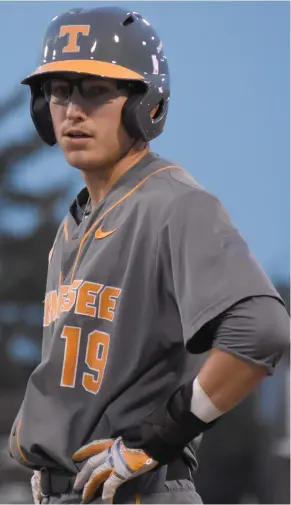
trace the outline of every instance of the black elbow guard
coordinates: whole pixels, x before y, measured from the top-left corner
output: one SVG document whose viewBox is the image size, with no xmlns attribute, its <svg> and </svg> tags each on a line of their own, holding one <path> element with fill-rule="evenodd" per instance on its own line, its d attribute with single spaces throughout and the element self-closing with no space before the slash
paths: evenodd
<svg viewBox="0 0 291 505">
<path fill-rule="evenodd" d="M 161 465 L 166 464 L 180 456 L 185 446 L 189 444 L 191 441 L 210 428 L 215 424 L 216 420 L 206 424 L 190 411 L 190 405 L 192 394 L 193 378 L 189 383 L 180 387 L 167 401 L 159 406 L 138 425 L 125 431 L 122 435 L 123 440 L 126 446 L 134 448 L 141 448 Z"/>
</svg>

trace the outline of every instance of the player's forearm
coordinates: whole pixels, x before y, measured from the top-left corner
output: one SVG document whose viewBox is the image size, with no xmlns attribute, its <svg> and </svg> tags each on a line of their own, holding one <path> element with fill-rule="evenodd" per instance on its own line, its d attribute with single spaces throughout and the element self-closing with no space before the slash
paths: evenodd
<svg viewBox="0 0 291 505">
<path fill-rule="evenodd" d="M 289 318 L 285 308 L 280 302 L 270 297 L 257 297 L 250 300 L 243 301 L 228 310 L 216 329 L 213 341 L 213 347 L 208 358 L 196 379 L 192 379 L 177 389 L 167 401 L 158 405 L 156 409 L 139 425 L 123 434 L 126 443 L 129 447 L 140 448 L 161 464 L 165 464 L 179 456 L 186 445 L 201 434 L 212 427 L 218 418 L 231 409 L 253 390 L 267 374 L 271 374 L 282 353 L 289 347 Z"/>
<path fill-rule="evenodd" d="M 200 371 L 199 375 L 193 386 L 193 395 L 191 401 L 191 411 L 205 422 L 211 421 L 234 407 L 250 393 L 254 390 L 261 380 L 268 374 L 272 374 L 275 366 L 283 352 L 289 347 L 289 329 L 290 321 L 284 306 L 275 299 L 268 297 L 255 297 L 241 302 L 230 308 L 220 322 L 215 332 L 213 347 L 209 357 Z"/>
<path fill-rule="evenodd" d="M 253 391 L 253 390 L 266 375 L 266 371 L 264 367 L 255 365 L 242 360 L 226 352 L 216 349 L 212 349 L 208 358 L 200 371 L 198 378 L 199 384 L 210 400 L 221 413 L 225 413 L 233 408 L 249 394 Z"/>
<path fill-rule="evenodd" d="M 268 374 L 265 367 L 252 364 L 235 357 L 227 352 L 214 348 L 193 383 L 193 379 L 175 391 L 166 404 L 161 404 L 147 417 L 145 422 L 124 434 L 125 443 L 130 447 L 141 448 L 158 462 L 164 464 L 178 457 L 183 448 L 190 442 L 212 426 L 220 416 L 231 409 L 256 387 L 261 380 Z"/>
</svg>

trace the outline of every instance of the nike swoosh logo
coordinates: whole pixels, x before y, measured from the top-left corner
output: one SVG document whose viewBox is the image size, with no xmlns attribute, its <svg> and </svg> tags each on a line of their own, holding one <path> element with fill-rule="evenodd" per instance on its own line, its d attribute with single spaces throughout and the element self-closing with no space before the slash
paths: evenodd
<svg viewBox="0 0 291 505">
<path fill-rule="evenodd" d="M 105 238 L 109 236 L 115 232 L 116 232 L 116 229 L 111 230 L 103 232 L 102 230 L 102 226 L 101 226 L 96 230 L 95 234 L 95 238 L 97 239 L 100 239 Z"/>
</svg>

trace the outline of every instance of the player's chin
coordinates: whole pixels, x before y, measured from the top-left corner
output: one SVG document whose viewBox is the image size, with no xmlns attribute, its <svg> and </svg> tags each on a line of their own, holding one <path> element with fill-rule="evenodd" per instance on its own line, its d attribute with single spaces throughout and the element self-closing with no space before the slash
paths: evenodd
<svg viewBox="0 0 291 505">
<path fill-rule="evenodd" d="M 94 150 L 83 150 L 80 150 L 76 151 L 68 151 L 64 153 L 67 161 L 71 166 L 80 170 L 87 171 L 93 171 L 93 170 L 96 165 L 96 153 L 94 157 Z"/>
</svg>

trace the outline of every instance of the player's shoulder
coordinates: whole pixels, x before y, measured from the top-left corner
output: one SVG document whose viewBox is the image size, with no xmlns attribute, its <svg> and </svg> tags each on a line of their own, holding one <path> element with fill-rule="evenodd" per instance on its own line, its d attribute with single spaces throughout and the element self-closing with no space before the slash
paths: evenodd
<svg viewBox="0 0 291 505">
<path fill-rule="evenodd" d="M 164 158 L 158 158 L 158 164 L 154 161 L 152 166 L 154 175 L 148 182 L 148 187 L 145 192 L 146 200 L 146 205 L 150 213 L 155 213 L 156 217 L 160 216 L 158 222 L 167 223 L 178 223 L 185 218 L 190 219 L 193 225 L 202 226 L 211 223 L 217 223 L 222 226 L 233 227 L 231 217 L 218 196 L 212 193 L 196 180 L 194 176 L 181 165 Z"/>
<path fill-rule="evenodd" d="M 210 202 L 220 203 L 218 198 L 207 190 L 202 184 L 198 182 L 190 172 L 181 165 L 168 159 L 156 156 L 158 157 L 152 159 L 151 164 L 151 172 L 153 175 L 145 186 L 145 190 L 148 200 L 152 205 L 156 199 L 160 207 L 166 208 L 175 204 L 180 205 L 191 202 L 197 205 Z"/>
<path fill-rule="evenodd" d="M 167 194 L 167 192 L 171 195 L 178 195 L 189 191 L 189 187 L 194 191 L 205 191 L 201 184 L 180 164 L 174 161 L 154 155 L 150 159 L 149 167 L 151 167 L 154 177 L 151 183 L 156 184 L 158 180 L 160 190 Z"/>
</svg>

